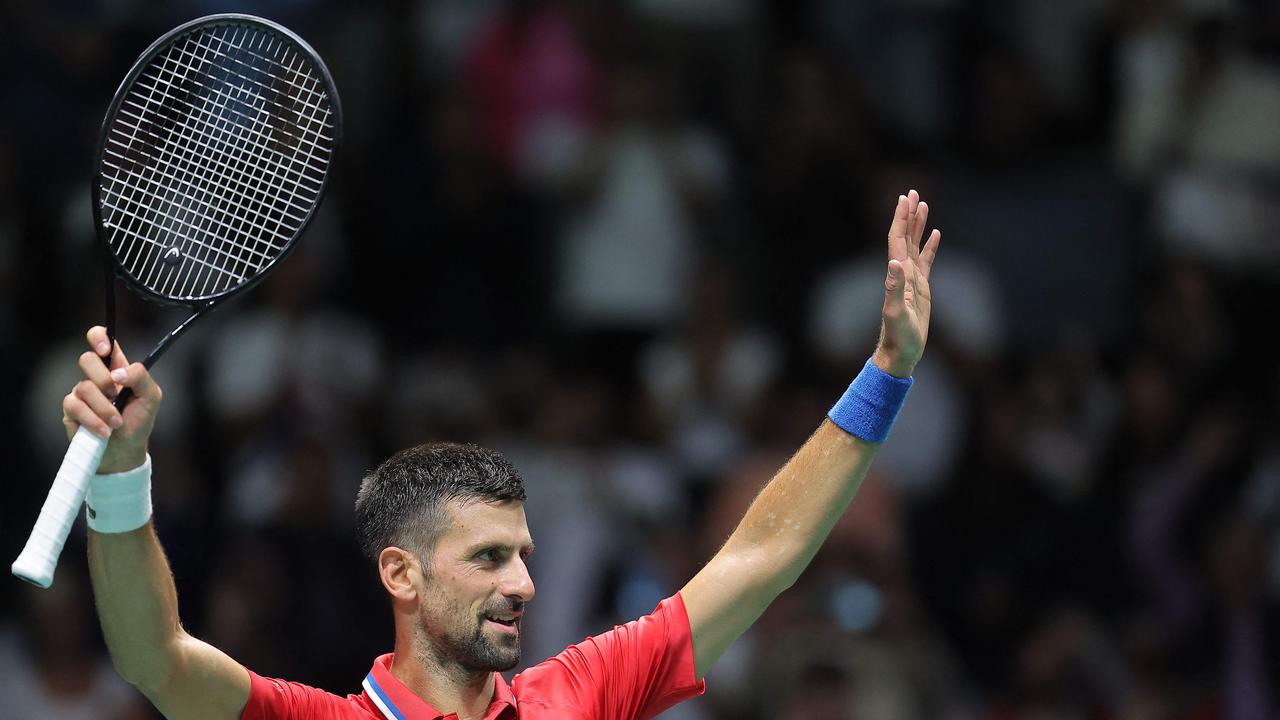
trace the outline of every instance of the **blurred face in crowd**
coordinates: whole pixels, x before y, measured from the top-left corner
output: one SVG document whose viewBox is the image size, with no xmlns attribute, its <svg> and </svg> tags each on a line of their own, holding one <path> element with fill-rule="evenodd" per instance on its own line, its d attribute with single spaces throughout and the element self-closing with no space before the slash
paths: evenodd
<svg viewBox="0 0 1280 720">
<path fill-rule="evenodd" d="M 473 499 L 468 501 L 451 500 L 445 507 L 446 523 L 428 554 L 423 586 L 419 588 L 421 629 L 429 647 L 421 649 L 432 654 L 440 664 L 455 664 L 470 672 L 511 670 L 519 662 L 521 625 L 525 604 L 533 599 L 535 588 L 525 563 L 534 548 L 521 501 L 487 502 Z"/>
</svg>

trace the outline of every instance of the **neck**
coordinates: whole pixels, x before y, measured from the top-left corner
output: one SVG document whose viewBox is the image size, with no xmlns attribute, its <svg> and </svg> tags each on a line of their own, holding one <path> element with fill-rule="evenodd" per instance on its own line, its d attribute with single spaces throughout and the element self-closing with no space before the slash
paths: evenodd
<svg viewBox="0 0 1280 720">
<path fill-rule="evenodd" d="M 491 671 L 475 671 L 464 668 L 456 662 L 442 657 L 428 641 L 419 643 L 397 642 L 391 672 L 396 678 L 419 697 L 444 714 L 456 713 L 460 720 L 482 719 L 495 695 L 495 673 Z"/>
</svg>

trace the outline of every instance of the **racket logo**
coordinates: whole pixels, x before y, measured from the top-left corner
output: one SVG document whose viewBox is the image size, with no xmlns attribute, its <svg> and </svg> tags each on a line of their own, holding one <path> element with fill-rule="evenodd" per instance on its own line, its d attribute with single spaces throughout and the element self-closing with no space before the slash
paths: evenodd
<svg viewBox="0 0 1280 720">
<path fill-rule="evenodd" d="M 166 250 L 163 256 L 163 262 L 171 266 L 176 264 L 181 260 L 182 254 L 181 250 L 176 246 L 172 246 Z"/>
</svg>

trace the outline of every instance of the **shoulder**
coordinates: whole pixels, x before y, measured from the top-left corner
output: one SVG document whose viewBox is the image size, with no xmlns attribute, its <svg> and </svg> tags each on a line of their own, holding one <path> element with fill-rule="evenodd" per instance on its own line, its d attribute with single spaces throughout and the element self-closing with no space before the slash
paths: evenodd
<svg viewBox="0 0 1280 720">
<path fill-rule="evenodd" d="M 610 630 L 587 638 L 553 657 L 525 670 L 513 678 L 513 687 L 519 686 L 521 681 L 564 666 L 567 655 L 586 653 L 591 655 L 616 649 L 639 651 L 658 648 L 671 643 L 689 639 L 689 620 L 682 599 L 676 594 L 660 602 L 651 613 L 621 625 L 616 625 Z"/>
<path fill-rule="evenodd" d="M 571 646 L 560 654 L 522 672 L 513 679 L 512 690 L 522 707 L 538 705 L 588 711 L 593 716 L 624 717 L 649 716 L 639 711 L 665 707 L 681 699 L 701 693 L 703 685 L 694 675 L 691 636 L 688 617 L 679 594 L 661 601 L 652 613 Z"/>
</svg>

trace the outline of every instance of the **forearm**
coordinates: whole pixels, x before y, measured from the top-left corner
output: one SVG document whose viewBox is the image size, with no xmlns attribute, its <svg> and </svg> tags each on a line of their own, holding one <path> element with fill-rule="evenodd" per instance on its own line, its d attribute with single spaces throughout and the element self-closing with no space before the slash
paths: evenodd
<svg viewBox="0 0 1280 720">
<path fill-rule="evenodd" d="M 907 379 L 886 374 L 881 367 L 870 362 L 815 432 L 760 492 L 722 549 L 682 591 L 694 634 L 696 668 L 703 673 L 782 591 L 791 586 L 811 561 L 855 495 L 881 443 L 885 440 L 911 383 Z"/>
<path fill-rule="evenodd" d="M 129 682 L 141 688 L 158 687 L 166 681 L 172 670 L 182 632 L 179 622 L 176 591 L 169 566 L 151 523 L 129 532 L 105 534 L 89 531 L 88 551 L 90 572 L 97 609 L 106 643 L 118 672 Z"/>
<path fill-rule="evenodd" d="M 751 574 L 757 578 L 755 591 L 771 600 L 779 593 L 792 585 L 812 559 L 853 498 L 867 472 L 879 446 L 851 435 L 825 419 L 815 432 L 760 492 L 720 552 L 752 565 Z"/>
<path fill-rule="evenodd" d="M 827 419 L 761 491 L 724 546 L 681 591 L 694 633 L 695 668 L 700 678 L 743 631 L 753 624 L 776 597 L 794 583 L 816 553 L 856 493 L 879 446 L 854 437 Z"/>
</svg>

